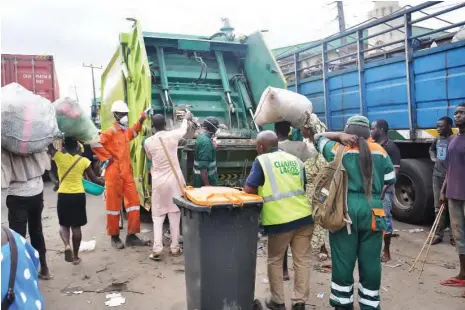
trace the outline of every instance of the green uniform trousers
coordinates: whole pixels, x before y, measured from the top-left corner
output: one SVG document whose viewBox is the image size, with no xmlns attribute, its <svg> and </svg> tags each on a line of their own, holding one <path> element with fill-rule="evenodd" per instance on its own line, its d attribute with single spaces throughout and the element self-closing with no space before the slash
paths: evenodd
<svg viewBox="0 0 465 310">
<path fill-rule="evenodd" d="M 359 281 L 358 288 L 359 304 L 361 310 L 376 309 L 380 309 L 380 299 L 379 290 L 381 283 L 381 264 L 380 255 L 382 244 L 383 232 L 386 228 L 386 223 L 384 217 L 380 216 L 374 216 L 373 208 L 382 209 L 382 203 L 379 197 L 374 196 L 369 205 L 364 194 L 352 193 L 348 193 L 348 205 L 349 213 L 352 222 L 350 235 L 346 227 L 334 233 L 330 233 L 329 239 L 330 241 L 332 261 L 332 276 L 330 302 L 331 306 L 352 309 L 354 299 L 353 295 L 354 281 L 353 275 L 355 264 L 358 258 Z M 372 220 L 375 220 L 375 226 L 378 231 L 373 231 L 372 226 Z"/>
</svg>

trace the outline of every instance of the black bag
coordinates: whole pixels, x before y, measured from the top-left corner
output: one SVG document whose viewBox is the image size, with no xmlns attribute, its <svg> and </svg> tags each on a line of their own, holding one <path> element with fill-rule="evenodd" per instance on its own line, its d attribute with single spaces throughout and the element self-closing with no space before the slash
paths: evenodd
<svg viewBox="0 0 465 310">
<path fill-rule="evenodd" d="M 13 303 L 15 299 L 14 289 L 16 273 L 17 269 L 18 258 L 18 254 L 17 245 L 14 237 L 9 228 L 3 227 L 2 225 L 2 232 L 1 241 L 2 245 L 9 243 L 10 247 L 11 257 L 10 273 L 7 293 L 4 300 L 2 302 L 1 306 L 1 310 L 7 310 Z"/>
</svg>

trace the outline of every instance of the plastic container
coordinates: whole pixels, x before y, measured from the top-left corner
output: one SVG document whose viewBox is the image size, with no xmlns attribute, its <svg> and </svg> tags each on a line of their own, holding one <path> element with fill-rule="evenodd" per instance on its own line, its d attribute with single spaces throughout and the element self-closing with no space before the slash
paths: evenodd
<svg viewBox="0 0 465 310">
<path fill-rule="evenodd" d="M 185 260 L 185 273 L 188 310 L 196 310 L 240 309 L 245 310 L 262 309 L 260 302 L 254 298 L 257 244 L 257 238 L 259 230 L 259 217 L 263 201 L 259 196 L 244 193 L 232 188 L 218 187 L 205 187 L 196 189 L 190 188 L 186 189 L 186 197 L 197 200 L 197 204 L 184 198 L 174 198 L 174 202 L 180 207 L 182 215 L 183 240 Z M 227 201 L 230 197 L 234 197 L 237 204 Z M 207 197 L 202 201 L 200 197 Z"/>
<path fill-rule="evenodd" d="M 99 185 L 89 181 L 85 179 L 82 180 L 85 192 L 91 195 L 98 196 L 102 195 L 105 189 L 105 187 Z"/>
</svg>

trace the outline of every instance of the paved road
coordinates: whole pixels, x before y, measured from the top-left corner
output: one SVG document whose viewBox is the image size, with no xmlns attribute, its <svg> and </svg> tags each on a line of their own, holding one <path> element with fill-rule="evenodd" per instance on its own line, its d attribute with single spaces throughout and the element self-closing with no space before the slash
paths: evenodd
<svg viewBox="0 0 465 310">
<path fill-rule="evenodd" d="M 52 190 L 51 184 L 46 184 L 45 196 L 45 209 L 43 215 L 44 230 L 48 252 L 49 265 L 54 276 L 52 281 L 41 281 L 40 286 L 45 297 L 46 309 L 64 309 L 71 310 L 92 309 L 105 309 L 105 293 L 96 292 L 107 288 L 113 283 L 126 283 L 129 292 L 121 292 L 127 301 L 120 309 L 161 309 L 186 310 L 186 299 L 183 258 L 172 258 L 167 256 L 163 262 L 154 262 L 147 259 L 150 248 L 116 251 L 110 247 L 109 239 L 105 234 L 105 222 L 104 203 L 101 197 L 87 196 L 88 223 L 83 229 L 83 240 L 95 239 L 97 244 L 95 251 L 82 254 L 82 265 L 74 266 L 64 261 L 62 251 L 63 247 L 58 234 L 58 223 L 56 213 L 56 195 Z M 402 231 L 418 227 L 395 222 L 395 228 L 399 230 L 400 237 L 393 240 L 393 256 L 395 260 L 389 263 L 390 266 L 401 265 L 394 268 L 387 266 L 383 268 L 382 308 L 392 310 L 435 310 L 439 309 L 464 310 L 465 299 L 460 298 L 461 289 L 447 288 L 439 286 L 439 280 L 458 274 L 457 264 L 458 258 L 453 247 L 445 243 L 432 248 L 422 279 L 418 280 L 418 271 L 408 275 L 409 265 L 417 255 L 426 237 L 428 228 L 423 226 L 425 232 L 413 233 Z M 330 275 L 318 272 L 315 266 L 311 273 L 311 298 L 308 309 L 333 309 L 328 306 Z M 256 296 L 262 300 L 269 294 L 268 285 L 264 283 L 266 278 L 266 263 L 265 254 L 260 252 L 257 261 Z M 7 211 L 5 205 L 5 196 L 2 191 L 2 223 L 7 223 Z M 286 296 L 290 299 L 292 283 L 288 281 Z M 143 223 L 143 229 L 152 230 L 151 224 Z M 153 238 L 150 232 L 142 234 L 145 238 Z M 325 293 L 323 298 L 316 298 L 319 292 Z M 82 294 L 72 294 L 81 290 Z"/>
</svg>

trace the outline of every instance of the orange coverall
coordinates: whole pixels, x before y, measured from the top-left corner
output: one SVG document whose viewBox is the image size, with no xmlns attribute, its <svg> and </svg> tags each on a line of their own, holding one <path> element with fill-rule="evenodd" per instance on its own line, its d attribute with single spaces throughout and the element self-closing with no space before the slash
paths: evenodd
<svg viewBox="0 0 465 310">
<path fill-rule="evenodd" d="M 130 141 L 134 139 L 141 129 L 141 125 L 139 121 L 129 128 L 124 130 L 115 123 L 100 135 L 100 143 L 92 144 L 92 149 L 101 162 L 113 158 L 113 162 L 107 167 L 105 175 L 107 220 L 107 234 L 111 236 L 119 235 L 119 219 L 122 200 L 123 196 L 128 218 L 128 234 L 135 234 L 140 232 L 140 202 L 132 172 L 130 154 Z"/>
</svg>

